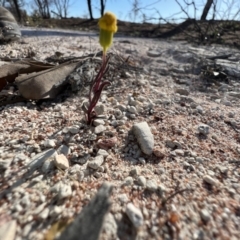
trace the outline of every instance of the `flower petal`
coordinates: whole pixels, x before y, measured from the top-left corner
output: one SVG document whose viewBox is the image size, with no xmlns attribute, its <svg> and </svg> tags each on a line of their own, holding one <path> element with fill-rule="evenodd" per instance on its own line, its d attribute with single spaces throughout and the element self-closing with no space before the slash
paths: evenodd
<svg viewBox="0 0 240 240">
<path fill-rule="evenodd" d="M 98 24 L 100 28 L 101 29 L 115 33 L 116 31 L 117 33 L 117 20 L 116 16 L 112 13 L 108 12 L 106 12 L 99 20 Z"/>
</svg>

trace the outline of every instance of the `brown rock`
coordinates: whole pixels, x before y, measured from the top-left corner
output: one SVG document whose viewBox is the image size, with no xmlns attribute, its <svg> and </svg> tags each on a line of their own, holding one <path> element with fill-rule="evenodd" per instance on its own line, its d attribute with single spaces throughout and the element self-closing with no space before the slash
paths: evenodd
<svg viewBox="0 0 240 240">
<path fill-rule="evenodd" d="M 162 149 L 159 147 L 154 147 L 153 152 L 153 154 L 157 157 L 161 158 L 161 159 L 165 157 L 165 155 L 163 149 Z"/>
</svg>

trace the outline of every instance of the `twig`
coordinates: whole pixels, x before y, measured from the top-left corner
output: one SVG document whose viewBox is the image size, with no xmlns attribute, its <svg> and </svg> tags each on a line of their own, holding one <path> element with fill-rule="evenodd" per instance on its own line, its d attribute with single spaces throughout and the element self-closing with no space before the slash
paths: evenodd
<svg viewBox="0 0 240 240">
<path fill-rule="evenodd" d="M 178 194 L 180 194 L 186 191 L 194 191 L 194 190 L 190 188 L 191 189 L 187 188 L 183 188 L 185 189 L 181 189 L 176 191 L 172 194 L 166 198 L 164 200 L 163 198 L 162 205 L 163 206 L 165 206 L 168 201 L 173 198 Z"/>
</svg>

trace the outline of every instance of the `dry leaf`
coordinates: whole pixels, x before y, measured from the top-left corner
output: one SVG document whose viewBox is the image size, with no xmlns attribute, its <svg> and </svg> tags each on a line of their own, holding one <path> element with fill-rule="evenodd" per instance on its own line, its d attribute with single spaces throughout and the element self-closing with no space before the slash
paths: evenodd
<svg viewBox="0 0 240 240">
<path fill-rule="evenodd" d="M 23 60 L 15 62 L 8 62 L 0 61 L 0 92 L 7 84 L 7 82 L 12 83 L 15 81 L 16 77 L 18 77 L 19 74 L 23 74 L 37 72 L 52 68 L 54 67 L 54 65 L 42 62 L 29 59 L 24 59 L 26 60 Z"/>
<path fill-rule="evenodd" d="M 60 91 L 64 89 L 64 88 L 67 83 L 66 79 L 68 75 L 72 73 L 78 65 L 80 63 L 77 62 L 73 63 L 65 63 L 54 67 L 54 68 L 40 72 L 36 73 L 33 73 L 26 75 L 27 74 L 17 77 L 15 81 L 19 89 L 20 94 L 24 97 L 28 99 L 38 100 L 41 99 L 51 98 L 55 98 Z"/>
<path fill-rule="evenodd" d="M 55 65 L 48 63 L 43 62 L 30 59 L 24 59 L 24 60 L 17 62 L 23 64 L 28 64 L 29 66 L 28 68 L 22 69 L 19 71 L 20 74 L 29 73 L 37 72 L 53 68 L 54 66 L 55 68 Z"/>
<path fill-rule="evenodd" d="M 16 77 L 17 77 L 20 71 L 21 70 L 25 69 L 29 67 L 30 66 L 26 64 L 14 63 L 1 62 L 0 67 L 0 79 L 1 85 L 5 82 L 10 82 L 10 83 L 14 82 Z"/>
</svg>

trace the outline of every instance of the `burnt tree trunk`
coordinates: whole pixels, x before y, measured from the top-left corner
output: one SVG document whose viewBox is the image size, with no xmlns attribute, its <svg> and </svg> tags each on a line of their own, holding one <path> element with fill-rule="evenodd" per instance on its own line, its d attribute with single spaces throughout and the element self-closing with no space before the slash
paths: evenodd
<svg viewBox="0 0 240 240">
<path fill-rule="evenodd" d="M 206 20 L 206 18 L 210 9 L 212 5 L 214 0 L 207 0 L 207 1 L 203 10 L 203 12 L 201 16 L 201 20 Z"/>
<path fill-rule="evenodd" d="M 160 38 L 169 38 L 184 31 L 186 28 L 192 24 L 194 24 L 196 20 L 194 19 L 189 19 L 191 18 L 187 19 L 182 23 L 178 25 L 171 30 L 163 33 L 155 37 Z"/>
<path fill-rule="evenodd" d="M 105 0 L 100 0 L 101 7 L 100 8 L 100 12 L 101 16 L 103 16 L 105 8 L 106 2 L 106 0 L 104 1 Z"/>
<path fill-rule="evenodd" d="M 91 3 L 92 5 L 91 0 L 87 0 L 88 7 L 90 18 L 91 20 L 95 19 L 93 17 L 92 11 L 92 7 Z"/>
<path fill-rule="evenodd" d="M 21 22 L 22 19 L 21 14 L 19 2 L 18 0 L 13 0 L 14 6 L 18 17 L 18 21 Z"/>
</svg>

